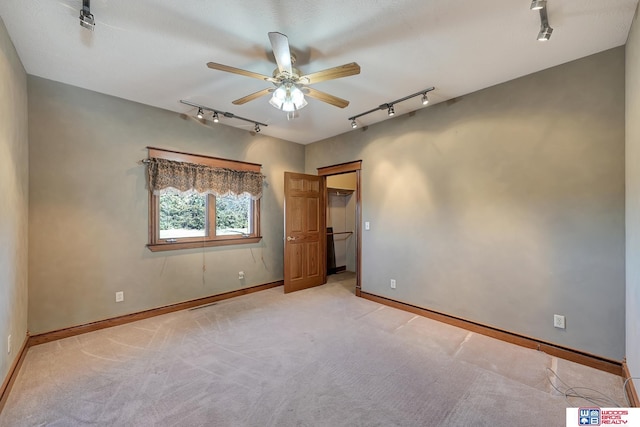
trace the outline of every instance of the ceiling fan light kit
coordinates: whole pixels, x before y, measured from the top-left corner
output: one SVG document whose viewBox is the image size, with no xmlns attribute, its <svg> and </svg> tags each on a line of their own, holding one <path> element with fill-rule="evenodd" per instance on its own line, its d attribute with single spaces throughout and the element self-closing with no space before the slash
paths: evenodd
<svg viewBox="0 0 640 427">
<path fill-rule="evenodd" d="M 219 116 L 221 115 L 226 118 L 231 118 L 255 124 L 254 125 L 254 130 L 256 133 L 260 132 L 260 126 L 268 126 L 267 124 L 259 122 L 258 121 L 242 117 L 229 112 L 225 112 L 209 107 L 184 100 L 180 100 L 181 103 L 194 107 L 198 109 L 196 116 L 197 118 L 202 120 L 204 117 L 204 111 L 208 111 L 212 113 L 212 120 L 215 124 L 219 122 Z"/>
<path fill-rule="evenodd" d="M 540 15 L 541 25 L 537 38 L 538 41 L 547 41 L 550 39 L 553 29 L 549 24 L 548 18 L 547 7 L 546 9 L 547 1 L 545 0 L 533 0 L 530 9 L 533 10 L 538 10 Z"/>
<path fill-rule="evenodd" d="M 275 89 L 267 88 L 254 93 L 232 101 L 233 105 L 240 105 L 272 93 L 269 103 L 274 107 L 287 113 L 287 119 L 298 117 L 298 111 L 307 105 L 306 96 L 344 109 L 350 102 L 340 98 L 308 87 L 306 86 L 320 82 L 360 74 L 360 66 L 355 62 L 304 75 L 296 68 L 291 65 L 295 62 L 295 56 L 291 53 L 287 36 L 278 32 L 269 32 L 268 34 L 277 66 L 271 77 L 250 71 L 212 62 L 206 63 L 209 68 L 254 78 L 273 83 Z"/>
<path fill-rule="evenodd" d="M 397 100 L 382 104 L 375 108 L 348 118 L 351 123 L 351 127 L 355 129 L 358 127 L 356 120 L 357 119 L 368 114 L 381 110 L 387 110 L 388 117 L 392 117 L 395 115 L 395 111 L 394 104 L 396 104 L 418 96 L 422 95 L 421 101 L 423 105 L 427 105 L 429 102 L 427 94 L 435 89 L 435 87 L 431 87 L 415 93 L 404 97 Z"/>
<path fill-rule="evenodd" d="M 304 95 L 300 88 L 296 85 L 288 82 L 281 85 L 274 91 L 272 97 L 269 102 L 271 105 L 278 109 L 288 113 L 297 111 L 304 107 L 308 104 L 304 97 Z"/>
</svg>

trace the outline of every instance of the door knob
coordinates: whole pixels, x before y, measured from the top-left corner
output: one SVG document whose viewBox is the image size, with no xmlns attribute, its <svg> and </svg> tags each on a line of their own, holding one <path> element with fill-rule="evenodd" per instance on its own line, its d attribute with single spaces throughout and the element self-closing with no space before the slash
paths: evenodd
<svg viewBox="0 0 640 427">
<path fill-rule="evenodd" d="M 287 236 L 287 241 L 295 241 L 296 239 L 295 237 Z"/>
</svg>

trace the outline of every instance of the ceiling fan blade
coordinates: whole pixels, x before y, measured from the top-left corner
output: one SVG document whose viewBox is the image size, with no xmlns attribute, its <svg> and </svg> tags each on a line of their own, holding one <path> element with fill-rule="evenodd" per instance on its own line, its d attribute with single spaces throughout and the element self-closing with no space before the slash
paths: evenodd
<svg viewBox="0 0 640 427">
<path fill-rule="evenodd" d="M 278 32 L 269 32 L 268 35 L 271 43 L 274 56 L 280 72 L 285 72 L 292 74 L 291 54 L 287 36 Z"/>
<path fill-rule="evenodd" d="M 241 69 L 225 65 L 212 62 L 208 62 L 207 65 L 209 68 L 241 75 L 267 81 L 274 82 L 278 82 L 274 78 L 254 72 Z"/>
<path fill-rule="evenodd" d="M 300 77 L 298 81 L 304 84 L 312 84 L 327 80 L 336 79 L 353 75 L 356 75 L 360 73 L 360 67 L 357 63 L 353 62 L 347 64 L 312 73 Z"/>
<path fill-rule="evenodd" d="M 335 106 L 340 108 L 344 108 L 349 105 L 349 101 L 343 99 L 308 87 L 304 89 L 304 92 L 307 96 Z"/>
<path fill-rule="evenodd" d="M 264 89 L 233 101 L 231 102 L 235 105 L 241 105 L 258 98 L 263 96 L 274 91 L 273 87 L 268 89 Z"/>
</svg>

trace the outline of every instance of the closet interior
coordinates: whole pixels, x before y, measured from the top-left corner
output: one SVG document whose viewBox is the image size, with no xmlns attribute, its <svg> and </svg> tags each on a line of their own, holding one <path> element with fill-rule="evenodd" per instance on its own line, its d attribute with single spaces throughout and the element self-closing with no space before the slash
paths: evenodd
<svg viewBox="0 0 640 427">
<path fill-rule="evenodd" d="M 327 275 L 333 274 L 345 271 L 356 272 L 356 197 L 356 172 L 327 176 L 327 210 L 326 214 L 327 222 Z"/>
</svg>

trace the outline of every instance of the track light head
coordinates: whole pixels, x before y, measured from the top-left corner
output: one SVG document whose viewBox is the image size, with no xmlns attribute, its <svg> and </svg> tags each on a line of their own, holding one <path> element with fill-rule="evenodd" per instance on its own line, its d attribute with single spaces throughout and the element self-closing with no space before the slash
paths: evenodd
<svg viewBox="0 0 640 427">
<path fill-rule="evenodd" d="M 257 123 L 255 123 L 254 130 L 257 133 L 259 133 L 261 129 L 260 128 L 259 124 Z"/>
<path fill-rule="evenodd" d="M 351 123 L 351 127 L 354 129 L 357 128 L 357 124 L 355 120 L 356 119 L 352 119 Z"/>
<path fill-rule="evenodd" d="M 395 114 L 395 112 L 393 104 L 390 104 L 388 108 L 388 115 L 389 117 L 393 117 Z"/>
<path fill-rule="evenodd" d="M 541 28 L 537 38 L 538 41 L 548 41 L 550 38 L 553 31 L 553 27 L 552 29 L 549 25 L 541 27 Z"/>
<path fill-rule="evenodd" d="M 219 117 L 217 112 L 214 112 L 212 118 L 214 123 L 218 123 L 219 121 Z"/>
<path fill-rule="evenodd" d="M 83 6 L 80 12 L 79 18 L 80 20 L 80 24 L 82 27 L 91 31 L 94 31 L 95 23 L 94 17 L 90 10 L 90 0 L 83 0 Z"/>
<path fill-rule="evenodd" d="M 427 96 L 427 93 L 425 92 L 422 97 L 422 100 L 421 101 L 423 105 L 427 105 L 429 102 L 429 100 Z"/>
<path fill-rule="evenodd" d="M 550 39 L 553 29 L 549 24 L 548 14 L 546 6 L 547 2 L 546 0 L 533 0 L 531 4 L 531 9 L 539 11 L 540 19 L 540 30 L 537 37 L 537 41 L 547 41 Z"/>
<path fill-rule="evenodd" d="M 545 7 L 546 7 L 547 0 L 532 0 L 530 7 L 531 10 L 539 10 Z"/>
<path fill-rule="evenodd" d="M 199 119 L 203 119 L 204 115 L 203 109 L 202 108 L 198 108 L 198 111 L 196 117 Z"/>
<path fill-rule="evenodd" d="M 80 24 L 82 27 L 91 31 L 94 31 L 95 26 L 95 22 L 93 14 L 87 13 L 89 14 L 85 14 L 82 10 L 79 19 L 80 17 Z"/>
</svg>

